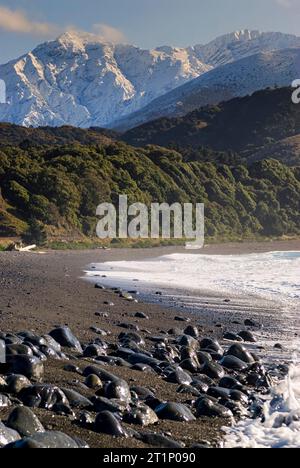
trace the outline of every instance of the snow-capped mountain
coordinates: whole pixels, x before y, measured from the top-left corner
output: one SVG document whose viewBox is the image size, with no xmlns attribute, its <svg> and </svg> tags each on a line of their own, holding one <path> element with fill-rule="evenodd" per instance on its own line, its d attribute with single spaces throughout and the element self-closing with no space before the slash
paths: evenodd
<svg viewBox="0 0 300 468">
<path fill-rule="evenodd" d="M 54 41 L 43 44 L 19 59 L 0 66 L 0 78 L 6 82 L 8 104 L 0 107 L 0 119 L 29 126 L 72 124 L 76 126 L 105 126 L 117 118 L 127 115 L 144 106 L 159 96 L 213 68 L 203 63 L 185 49 L 166 47 L 148 51 L 129 45 L 115 45 L 100 42 L 96 36 L 71 33 L 67 33 Z"/>
<path fill-rule="evenodd" d="M 126 118 L 162 96 L 167 95 L 176 88 L 199 77 L 204 79 L 203 84 L 209 86 L 211 78 L 222 78 L 217 71 L 219 67 L 262 52 L 300 47 L 300 38 L 280 33 L 262 33 L 245 30 L 223 36 L 208 44 L 185 48 L 178 48 L 166 46 L 151 50 L 143 50 L 135 46 L 123 44 L 117 45 L 101 42 L 97 36 L 72 32 L 64 34 L 54 41 L 44 43 L 31 52 L 0 67 L 0 79 L 5 81 L 7 89 L 7 104 L 0 104 L 0 121 L 6 121 L 28 126 L 57 125 L 67 124 L 84 127 L 93 126 L 112 126 L 114 122 Z M 235 96 L 239 91 L 239 82 L 235 80 Z M 234 80 L 234 67 L 228 79 Z M 259 77 L 253 77 L 254 81 L 260 86 Z M 272 54 L 268 56 L 267 61 L 272 62 Z M 243 75 L 249 73 L 246 67 Z"/>
<path fill-rule="evenodd" d="M 267 88 L 290 86 L 293 80 L 300 76 L 300 47 L 272 52 L 263 52 L 216 68 L 208 72 L 186 84 L 179 87 L 152 102 L 144 108 L 126 118 L 115 122 L 115 128 L 126 130 L 163 116 L 181 116 L 198 108 L 208 105 L 217 104 L 223 101 L 227 101 L 235 97 L 241 97 L 253 94 L 253 92 Z"/>
</svg>

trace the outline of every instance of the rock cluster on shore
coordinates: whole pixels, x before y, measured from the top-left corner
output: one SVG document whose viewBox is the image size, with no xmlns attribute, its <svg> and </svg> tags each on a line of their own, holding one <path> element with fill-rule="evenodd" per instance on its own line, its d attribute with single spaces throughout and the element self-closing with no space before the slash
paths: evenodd
<svg viewBox="0 0 300 468">
<path fill-rule="evenodd" d="M 80 448 L 89 447 L 86 442 L 74 436 L 45 428 L 35 413 L 39 408 L 71 420 L 77 427 L 87 428 L 100 436 L 105 434 L 115 438 L 133 438 L 151 446 L 169 448 L 181 448 L 186 444 L 181 440 L 174 440 L 170 434 L 157 432 L 156 427 L 161 420 L 187 424 L 197 422 L 201 426 L 201 418 L 224 418 L 229 426 L 235 418 L 261 416 L 262 408 L 259 393 L 267 393 L 271 383 L 271 378 L 257 356 L 242 344 L 256 342 L 250 330 L 242 330 L 239 334 L 225 333 L 223 345 L 213 338 L 202 336 L 199 328 L 182 320 L 182 328 L 177 327 L 163 331 L 157 336 L 146 330 L 141 331 L 137 325 L 123 323 L 117 341 L 105 341 L 106 332 L 92 326 L 96 338 L 87 343 L 81 343 L 67 326 L 57 327 L 44 336 L 27 331 L 16 333 L 0 332 L 0 344 L 6 352 L 7 362 L 0 368 L 0 408 L 8 409 L 7 418 L 0 423 L 0 447 L 15 448 Z M 141 373 L 151 374 L 174 388 L 174 400 L 166 401 L 158 397 L 153 389 L 128 381 L 109 371 L 108 367 L 131 369 Z M 76 390 L 47 381 L 47 364 L 54 360 L 65 362 L 64 373 L 73 372 L 83 379 Z M 145 313 L 137 313 L 133 316 L 144 325 L 149 318 Z M 180 318 L 176 316 L 173 322 L 178 323 Z M 124 294 L 124 300 L 128 300 L 128 295 Z M 182 397 L 179 403 L 177 395 Z M 67 362 L 75 361 L 76 365 Z"/>
</svg>

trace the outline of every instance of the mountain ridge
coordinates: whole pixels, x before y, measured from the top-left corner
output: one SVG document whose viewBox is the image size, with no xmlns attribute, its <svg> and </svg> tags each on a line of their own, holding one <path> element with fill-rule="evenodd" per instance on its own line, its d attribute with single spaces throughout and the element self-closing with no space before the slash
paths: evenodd
<svg viewBox="0 0 300 468">
<path fill-rule="evenodd" d="M 113 44 L 101 41 L 96 36 L 71 32 L 64 34 L 55 40 L 39 45 L 31 52 L 0 66 L 0 78 L 6 82 L 7 90 L 7 104 L 0 105 L 0 120 L 27 126 L 50 126 L 71 125 L 87 128 L 91 126 L 110 127 L 118 120 L 140 110 L 158 98 L 186 83 L 207 73 L 216 68 L 252 55 L 257 52 L 286 49 L 292 47 L 300 48 L 300 37 L 280 33 L 261 33 L 257 31 L 241 30 L 218 38 L 207 44 L 184 48 L 165 46 L 150 50 L 144 50 L 128 44 Z"/>
</svg>

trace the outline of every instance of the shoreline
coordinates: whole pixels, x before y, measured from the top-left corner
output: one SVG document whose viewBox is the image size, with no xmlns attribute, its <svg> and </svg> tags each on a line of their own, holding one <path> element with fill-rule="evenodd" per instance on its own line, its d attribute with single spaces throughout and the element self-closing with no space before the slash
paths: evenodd
<svg viewBox="0 0 300 468">
<path fill-rule="evenodd" d="M 252 319 L 252 311 L 238 311 L 234 318 L 239 324 L 234 325 L 229 306 L 228 313 L 218 313 L 220 307 L 224 307 L 224 298 L 217 301 L 215 311 L 209 308 L 201 314 L 191 312 L 182 309 L 165 307 L 164 304 L 140 302 L 136 304 L 119 297 L 113 291 L 96 289 L 81 279 L 84 267 L 92 263 L 119 260 L 149 258 L 181 250 L 168 247 L 148 250 L 115 250 L 47 252 L 42 255 L 35 253 L 26 254 L 18 253 L 0 253 L 0 286 L 2 291 L 0 299 L 0 331 L 15 333 L 25 329 L 35 333 L 44 334 L 56 327 L 67 325 L 82 343 L 87 343 L 95 339 L 95 334 L 90 327 L 99 327 L 109 334 L 103 338 L 108 344 L 114 344 L 120 333 L 126 331 L 120 324 L 125 323 L 140 329 L 140 333 L 146 338 L 146 346 L 149 351 L 153 345 L 147 338 L 148 334 L 155 336 L 175 327 L 185 328 L 188 324 L 175 321 L 176 315 L 190 320 L 190 325 L 197 326 L 202 336 L 207 336 L 222 341 L 224 331 L 238 331 L 245 318 Z M 190 447 L 194 444 L 208 444 L 218 447 L 224 435 L 221 428 L 229 424 L 223 418 L 212 419 L 205 417 L 195 422 L 185 423 L 177 423 L 163 420 L 153 427 L 143 429 L 144 431 L 166 434 Z M 35 412 L 45 426 L 85 440 L 92 447 L 127 448 L 152 447 L 133 437 L 126 439 L 116 439 L 78 426 L 69 418 L 56 415 L 54 420 L 51 412 L 37 408 Z M 75 372 L 66 372 L 64 368 L 66 362 L 48 360 L 46 366 L 46 381 L 59 386 L 65 386 L 78 391 L 82 386 L 84 379 Z M 168 383 L 146 371 L 143 375 L 143 384 L 154 390 L 157 397 L 162 400 L 183 403 L 194 397 L 190 395 L 177 393 L 178 385 Z M 141 372 L 124 367 L 105 365 L 105 369 L 132 383 L 140 381 Z M 135 317 L 135 312 L 142 312 L 150 318 L 146 322 Z M 241 246 L 235 244 L 224 250 L 230 255 Z M 6 420 L 8 409 L 0 409 L 0 420 Z M 220 251 L 221 246 L 209 246 L 208 250 L 213 254 Z M 284 243 L 285 250 L 294 250 L 297 245 Z M 256 245 L 255 252 L 261 251 L 263 245 Z M 71 359 L 68 364 L 78 365 L 78 361 Z M 96 313 L 109 314 L 103 318 Z M 91 396 L 90 392 L 86 391 L 84 396 Z M 273 242 L 268 248 L 274 250 Z M 113 301 L 113 307 L 106 304 Z M 89 360 L 85 359 L 84 364 L 88 365 Z"/>
</svg>

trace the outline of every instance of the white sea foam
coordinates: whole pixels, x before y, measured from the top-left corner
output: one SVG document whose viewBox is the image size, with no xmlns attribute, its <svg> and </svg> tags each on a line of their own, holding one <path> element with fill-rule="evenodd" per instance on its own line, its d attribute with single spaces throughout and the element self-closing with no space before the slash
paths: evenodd
<svg viewBox="0 0 300 468">
<path fill-rule="evenodd" d="M 243 420 L 234 427 L 226 430 L 225 447 L 275 448 L 284 447 L 300 447 L 300 361 L 297 350 L 300 350 L 300 341 L 295 339 L 295 331 L 299 331 L 300 297 L 300 252 L 273 252 L 247 255 L 217 256 L 189 254 L 174 254 L 151 260 L 122 262 L 111 262 L 96 266 L 91 275 L 97 274 L 107 274 L 108 280 L 125 287 L 132 286 L 133 279 L 138 279 L 141 288 L 152 288 L 156 286 L 171 288 L 177 290 L 209 291 L 219 296 L 225 293 L 245 298 L 254 297 L 273 301 L 280 306 L 282 327 L 281 332 L 285 331 L 288 339 L 285 344 L 289 345 L 289 349 L 296 352 L 291 358 L 293 362 L 288 378 L 272 389 L 272 394 L 271 398 L 267 399 L 264 408 L 265 422 L 258 420 Z M 274 396 L 277 402 L 275 406 L 271 403 Z"/>
<path fill-rule="evenodd" d="M 258 254 L 225 256 L 190 254 L 176 254 L 164 256 L 153 260 L 109 262 L 101 265 L 97 264 L 97 271 L 101 273 L 109 271 L 109 278 L 116 282 L 128 284 L 136 277 L 144 286 L 159 285 L 170 288 L 185 290 L 211 291 L 217 293 L 233 294 L 245 296 L 254 295 L 265 299 L 278 300 L 289 304 L 299 302 L 300 298 L 300 252 L 272 252 Z"/>
</svg>

